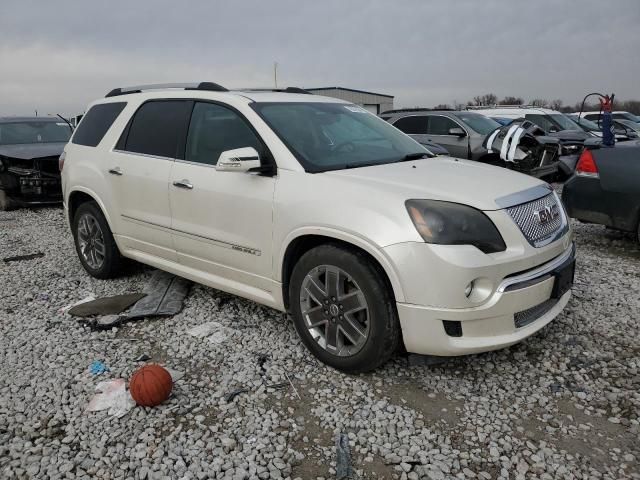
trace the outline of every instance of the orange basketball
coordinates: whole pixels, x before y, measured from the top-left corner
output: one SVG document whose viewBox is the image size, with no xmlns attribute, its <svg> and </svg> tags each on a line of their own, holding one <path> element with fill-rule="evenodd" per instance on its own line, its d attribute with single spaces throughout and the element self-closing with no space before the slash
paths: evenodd
<svg viewBox="0 0 640 480">
<path fill-rule="evenodd" d="M 173 383 L 170 373 L 164 368 L 158 365 L 153 364 L 142 367 L 133 373 L 129 385 L 131 395 L 138 405 L 150 407 L 156 406 L 168 399 L 172 390 Z"/>
</svg>

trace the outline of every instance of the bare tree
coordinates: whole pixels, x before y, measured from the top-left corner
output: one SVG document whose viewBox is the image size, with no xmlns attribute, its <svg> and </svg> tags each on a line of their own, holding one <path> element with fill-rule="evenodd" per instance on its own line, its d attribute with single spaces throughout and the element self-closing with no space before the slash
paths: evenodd
<svg viewBox="0 0 640 480">
<path fill-rule="evenodd" d="M 546 108 L 549 106 L 549 102 L 547 100 L 543 99 L 534 99 L 530 101 L 530 104 L 533 106 L 541 108 Z"/>
<path fill-rule="evenodd" d="M 493 105 L 497 104 L 498 100 L 498 99 L 496 95 L 492 93 L 488 93 L 481 96 L 477 96 L 473 97 L 473 103 L 477 106 L 486 106 Z"/>
<path fill-rule="evenodd" d="M 458 111 L 463 110 L 466 108 L 467 104 L 461 103 L 456 100 L 454 100 L 453 103 L 453 109 Z"/>
<path fill-rule="evenodd" d="M 434 110 L 447 110 L 452 108 L 447 104 L 439 104 L 432 108 L 434 108 Z"/>
<path fill-rule="evenodd" d="M 562 109 L 563 105 L 563 101 L 560 99 L 556 99 L 550 102 L 550 108 L 554 110 L 560 111 Z"/>
<path fill-rule="evenodd" d="M 525 102 L 524 101 L 522 97 L 506 96 L 498 103 L 501 105 L 521 105 Z"/>
</svg>

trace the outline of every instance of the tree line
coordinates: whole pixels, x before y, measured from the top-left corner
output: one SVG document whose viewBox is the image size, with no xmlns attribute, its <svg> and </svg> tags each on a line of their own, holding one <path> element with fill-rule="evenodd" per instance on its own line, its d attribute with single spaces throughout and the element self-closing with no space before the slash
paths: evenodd
<svg viewBox="0 0 640 480">
<path fill-rule="evenodd" d="M 528 103 L 524 101 L 524 97 L 509 96 L 499 99 L 498 96 L 492 93 L 482 95 L 474 96 L 473 99 L 465 103 L 454 101 L 452 105 L 446 104 L 435 105 L 434 109 L 446 109 L 463 110 L 468 106 L 520 105 L 529 105 L 541 108 L 547 108 L 567 113 L 580 111 L 582 102 L 565 105 L 561 99 L 547 100 L 549 99 L 535 98 L 531 99 Z M 640 116 L 640 101 L 636 100 L 631 100 L 621 101 L 614 99 L 614 110 L 626 111 Z M 590 102 L 585 104 L 582 108 L 583 111 L 596 111 L 600 109 L 599 103 Z"/>
</svg>

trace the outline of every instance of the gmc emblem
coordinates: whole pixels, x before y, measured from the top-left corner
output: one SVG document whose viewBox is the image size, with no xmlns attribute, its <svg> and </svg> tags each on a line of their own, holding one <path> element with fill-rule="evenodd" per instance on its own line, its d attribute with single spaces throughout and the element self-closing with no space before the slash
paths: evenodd
<svg viewBox="0 0 640 480">
<path fill-rule="evenodd" d="M 547 206 L 541 209 L 534 212 L 534 216 L 540 225 L 545 225 L 553 220 L 559 216 L 559 211 L 558 206 L 559 205 L 555 204 L 551 206 Z"/>
</svg>

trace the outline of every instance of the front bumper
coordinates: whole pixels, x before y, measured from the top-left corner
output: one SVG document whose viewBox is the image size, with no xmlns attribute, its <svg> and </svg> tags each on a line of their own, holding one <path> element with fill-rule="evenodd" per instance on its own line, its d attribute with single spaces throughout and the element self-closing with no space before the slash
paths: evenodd
<svg viewBox="0 0 640 480">
<path fill-rule="evenodd" d="M 436 281 L 423 282 L 421 288 L 425 291 L 435 291 L 437 295 L 422 295 L 426 301 L 415 302 L 398 302 L 397 306 L 405 347 L 408 352 L 427 355 L 450 356 L 478 353 L 503 348 L 518 342 L 540 330 L 557 316 L 569 301 L 570 291 L 562 292 L 554 298 L 555 273 L 564 267 L 569 268 L 575 260 L 575 248 L 568 234 L 547 247 L 539 249 L 537 264 L 507 274 L 509 265 L 513 268 L 514 263 L 508 262 L 498 265 L 477 265 L 466 269 L 450 266 L 448 276 L 435 265 Z M 472 306 L 464 307 L 458 291 L 467 279 L 476 276 L 480 272 L 493 279 L 493 284 L 478 284 L 481 296 L 474 302 L 465 299 Z M 465 270 L 469 276 L 464 278 Z"/>
</svg>

